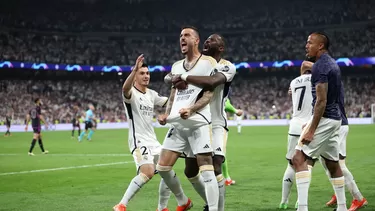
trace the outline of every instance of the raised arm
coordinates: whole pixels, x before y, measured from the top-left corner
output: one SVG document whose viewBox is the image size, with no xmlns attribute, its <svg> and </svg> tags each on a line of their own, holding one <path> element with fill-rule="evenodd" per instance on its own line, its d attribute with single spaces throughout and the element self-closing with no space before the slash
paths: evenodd
<svg viewBox="0 0 375 211">
<path fill-rule="evenodd" d="M 138 58 L 137 57 L 136 63 L 133 69 L 130 74 L 125 81 L 122 88 L 123 94 L 125 98 L 129 99 L 131 96 L 131 89 L 133 85 L 135 79 L 135 75 L 137 71 L 141 66 L 142 68 L 144 57 L 142 53 Z"/>
</svg>

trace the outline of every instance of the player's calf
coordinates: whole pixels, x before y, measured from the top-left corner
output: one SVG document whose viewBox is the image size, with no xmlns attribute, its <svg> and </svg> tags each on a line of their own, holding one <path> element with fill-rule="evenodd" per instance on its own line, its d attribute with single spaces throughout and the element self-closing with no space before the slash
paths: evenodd
<svg viewBox="0 0 375 211">
<path fill-rule="evenodd" d="M 176 174 L 172 168 L 175 163 L 179 157 L 180 153 L 165 149 L 162 149 L 158 163 L 156 167 L 156 169 L 159 173 L 159 174 L 163 179 L 165 183 L 170 189 L 171 191 L 175 196 L 177 200 L 179 207 L 187 208 L 192 206 L 191 202 L 184 193 L 181 186 L 180 182 Z M 180 209 L 182 208 L 177 208 Z M 186 209 L 181 209 L 184 210 Z"/>
<path fill-rule="evenodd" d="M 201 173 L 202 176 L 204 180 L 206 197 L 207 198 L 207 202 L 210 211 L 217 211 L 218 209 L 219 195 L 219 190 L 217 180 L 214 171 L 213 161 L 212 160 L 211 153 L 205 153 L 196 155 L 197 156 L 197 160 Z"/>
<path fill-rule="evenodd" d="M 199 167 L 196 158 L 192 158 L 186 157 L 185 160 L 185 168 L 184 172 L 186 176 L 194 188 L 196 192 L 200 195 L 203 200 L 204 200 L 206 204 L 207 202 L 205 191 L 205 186 L 203 178 L 200 173 Z"/>
<path fill-rule="evenodd" d="M 338 161 L 329 160 L 325 158 L 324 157 L 325 163 L 331 176 L 330 180 L 334 189 L 337 200 L 337 205 L 338 209 L 336 210 L 347 210 L 346 206 L 345 187 L 345 179 L 344 177 Z"/>
</svg>

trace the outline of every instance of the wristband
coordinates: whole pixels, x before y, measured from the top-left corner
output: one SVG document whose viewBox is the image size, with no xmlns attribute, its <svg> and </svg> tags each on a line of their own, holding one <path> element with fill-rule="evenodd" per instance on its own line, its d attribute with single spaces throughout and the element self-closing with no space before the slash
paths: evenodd
<svg viewBox="0 0 375 211">
<path fill-rule="evenodd" d="M 184 81 L 186 81 L 187 80 L 188 74 L 184 73 L 186 74 L 183 74 L 179 77 Z"/>
</svg>

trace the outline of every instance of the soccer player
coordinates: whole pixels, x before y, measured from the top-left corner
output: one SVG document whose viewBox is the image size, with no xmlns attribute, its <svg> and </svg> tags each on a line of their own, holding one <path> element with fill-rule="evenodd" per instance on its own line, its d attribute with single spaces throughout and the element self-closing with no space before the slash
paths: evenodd
<svg viewBox="0 0 375 211">
<path fill-rule="evenodd" d="M 339 164 L 345 178 L 345 184 L 352 196 L 353 200 L 349 211 L 355 211 L 367 205 L 368 203 L 365 197 L 364 198 L 359 190 L 357 185 L 354 179 L 352 174 L 346 166 L 345 162 L 346 156 L 346 142 L 347 136 L 349 131 L 348 120 L 346 116 L 345 105 L 345 94 L 343 85 L 341 82 L 341 88 L 339 98 L 339 103 L 338 103 L 340 110 L 342 121 L 339 133 L 339 157 L 340 159 Z M 330 201 L 325 204 L 331 207 L 337 205 L 337 198 L 334 194 Z M 330 174 L 325 164 L 323 159 L 320 157 L 319 159 L 326 172 L 327 176 L 330 177 Z M 315 163 L 315 160 L 311 162 L 312 167 Z M 312 62 L 311 65 L 312 67 Z"/>
<path fill-rule="evenodd" d="M 339 101 L 339 106 L 341 113 L 342 122 L 339 133 L 339 157 L 340 159 L 339 164 L 345 178 L 345 184 L 352 196 L 353 200 L 349 211 L 355 211 L 367 205 L 368 203 L 366 199 L 362 195 L 354 179 L 352 174 L 346 166 L 345 162 L 346 156 L 346 141 L 349 130 L 348 121 L 345 110 L 344 103 L 344 89 L 342 84 Z M 333 195 L 332 199 L 325 204 L 328 206 L 335 206 L 337 203 L 337 199 L 336 195 Z M 326 171 L 327 176 L 331 177 L 327 168 L 322 159 L 320 159 L 321 162 Z"/>
<path fill-rule="evenodd" d="M 78 138 L 78 141 L 81 142 L 85 134 L 89 131 L 87 138 L 88 141 L 91 141 L 92 136 L 94 132 L 93 127 L 94 125 L 92 124 L 96 124 L 93 122 L 97 120 L 96 119 L 93 112 L 95 109 L 95 107 L 91 104 L 90 103 L 89 108 L 86 112 L 85 119 L 85 131 L 82 132 Z"/>
<path fill-rule="evenodd" d="M 74 138 L 74 134 L 76 126 L 78 129 L 78 134 L 81 134 L 80 121 L 79 123 L 80 115 L 79 107 L 78 105 L 74 105 L 73 109 L 74 113 L 73 112 L 72 127 L 73 125 L 72 134 L 72 138 Z"/>
<path fill-rule="evenodd" d="M 211 34 L 204 43 L 203 54 L 213 57 L 223 67 L 219 69 L 214 69 L 216 70 L 212 76 L 199 76 L 191 75 L 188 73 L 183 73 L 185 74 L 178 77 L 185 78 L 186 82 L 207 89 L 214 89 L 214 93 L 212 101 L 210 103 L 210 107 L 212 118 L 212 130 L 213 140 L 212 144 L 214 151 L 213 163 L 214 163 L 216 178 L 218 182 L 219 194 L 219 203 L 218 210 L 224 210 L 225 186 L 226 181 L 222 174 L 222 164 L 225 159 L 225 155 L 228 129 L 227 120 L 224 108 L 224 105 L 228 95 L 230 85 L 236 73 L 236 68 L 232 63 L 222 58 L 222 55 L 225 49 L 225 43 L 223 37 L 217 34 Z M 191 177 L 196 178 L 199 173 L 197 168 L 193 168 L 189 171 L 189 167 L 197 164 L 195 158 L 186 157 L 186 168 L 185 173 L 191 181 Z"/>
<path fill-rule="evenodd" d="M 239 115 L 238 116 L 236 112 L 235 114 L 237 115 L 234 115 L 234 118 L 237 124 L 237 133 L 240 134 L 241 134 L 242 124 L 241 125 L 243 118 L 243 112 Z M 238 107 L 239 110 L 241 110 L 241 107 Z M 230 101 L 226 101 L 229 103 L 230 105 Z"/>
<path fill-rule="evenodd" d="M 236 183 L 236 181 L 231 179 L 229 172 L 228 164 L 227 159 L 227 155 L 224 162 L 222 165 L 222 169 L 224 178 L 226 179 L 225 184 L 226 186 L 235 185 Z M 235 115 L 235 117 L 239 117 L 242 116 L 243 118 L 243 111 L 240 109 L 236 109 L 231 103 L 228 97 L 227 100 L 225 102 L 225 111 Z M 237 125 L 240 134 L 241 129 L 241 125 L 238 126 L 238 122 L 237 121 Z"/>
<path fill-rule="evenodd" d="M 128 141 L 129 145 L 129 149 L 135 161 L 137 169 L 137 174 L 132 180 L 119 204 L 113 207 L 113 211 L 126 211 L 126 207 L 128 203 L 136 194 L 155 174 L 155 166 L 159 157 L 161 149 L 161 145 L 157 140 L 152 123 L 155 105 L 164 106 L 167 102 L 169 98 L 161 96 L 155 91 L 147 88 L 149 84 L 150 76 L 147 65 L 143 63 L 144 58 L 141 54 L 137 59 L 134 68 L 124 83 L 122 88 L 123 96 L 123 100 L 129 125 Z M 161 180 L 159 188 L 159 200 L 158 211 L 168 211 L 167 205 L 170 195 L 170 191 L 163 181 Z"/>
<path fill-rule="evenodd" d="M 318 32 L 309 35 L 306 46 L 307 56 L 311 58 L 316 58 L 316 62 L 313 66 L 311 79 L 313 100 L 313 116 L 303 129 L 297 146 L 295 154 L 291 160 L 296 171 L 296 180 L 298 195 L 298 211 L 308 211 L 308 191 L 311 179 L 311 171 L 308 170 L 307 159 L 315 158 L 322 156 L 330 173 L 331 181 L 337 197 L 337 211 L 346 211 L 345 184 L 345 180 L 339 164 L 339 154 L 338 137 L 341 124 L 341 116 L 338 104 L 341 86 L 341 77 L 340 68 L 332 57 L 328 54 L 329 40 L 327 36 Z"/>
<path fill-rule="evenodd" d="M 172 125 L 163 143 L 163 147 L 157 167 L 160 175 L 168 186 L 177 199 L 178 204 L 177 211 L 189 210 L 192 206 L 191 200 L 184 194 L 178 178 L 172 168 L 179 157 L 183 152 L 187 152 L 188 157 L 196 156 L 198 166 L 201 173 L 200 175 L 203 179 L 206 200 L 209 207 L 210 211 L 218 211 L 219 192 L 212 159 L 211 132 L 210 128 L 211 118 L 209 103 L 213 95 L 212 91 L 203 89 L 189 83 L 185 88 L 181 87 L 172 87 L 169 101 L 166 113 L 158 117 L 158 121 L 162 125 L 169 123 Z M 209 76 L 212 72 L 217 64 L 213 58 L 200 53 L 198 47 L 200 39 L 197 29 L 193 27 L 186 27 L 182 29 L 180 36 L 180 45 L 182 54 L 185 55 L 185 59 L 175 62 L 172 67 L 171 71 L 173 75 L 188 73 L 192 75 Z M 179 83 L 186 83 L 180 80 Z M 173 83 L 177 86 L 178 83 Z"/>
<path fill-rule="evenodd" d="M 282 198 L 279 207 L 281 209 L 287 209 L 291 188 L 293 184 L 295 173 L 291 160 L 295 152 L 295 148 L 301 135 L 302 130 L 302 126 L 310 120 L 311 116 L 312 107 L 311 80 L 311 67 L 306 67 L 306 63 L 312 63 L 305 60 L 301 66 L 300 72 L 300 76 L 291 81 L 290 86 L 290 94 L 292 97 L 293 111 L 292 118 L 289 125 L 287 150 L 286 159 L 288 160 L 288 164 L 283 176 L 282 185 Z"/>
<path fill-rule="evenodd" d="M 33 138 L 28 154 L 30 156 L 34 156 L 33 149 L 37 140 L 41 150 L 43 154 L 48 154 L 48 151 L 44 149 L 43 143 L 42 141 L 41 126 L 41 122 L 42 120 L 48 129 L 48 124 L 45 120 L 43 116 L 41 115 L 41 111 L 42 101 L 38 98 L 37 97 L 34 101 L 35 105 L 29 112 L 26 117 L 26 124 L 25 131 L 29 130 L 28 129 L 28 125 L 31 118 L 32 124 L 32 126 L 34 134 L 33 133 Z"/>
<path fill-rule="evenodd" d="M 10 130 L 11 124 L 11 122 L 14 117 L 14 112 L 12 111 L 13 112 L 8 112 L 6 116 L 5 124 L 7 128 L 7 130 L 4 136 L 11 136 Z"/>
</svg>

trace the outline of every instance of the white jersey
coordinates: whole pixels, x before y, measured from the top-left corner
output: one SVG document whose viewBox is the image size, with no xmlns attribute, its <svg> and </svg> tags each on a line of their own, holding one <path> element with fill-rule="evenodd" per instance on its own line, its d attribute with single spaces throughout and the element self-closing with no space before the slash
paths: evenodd
<svg viewBox="0 0 375 211">
<path fill-rule="evenodd" d="M 303 124 L 307 123 L 310 119 L 312 115 L 312 111 L 313 107 L 312 104 L 313 98 L 311 88 L 312 90 L 311 79 L 311 74 L 305 74 L 296 78 L 291 82 L 290 86 L 292 91 L 292 95 L 293 111 L 292 120 L 290 121 L 289 132 L 290 135 L 301 135 L 302 129 Z"/>
<path fill-rule="evenodd" d="M 161 146 L 156 137 L 152 123 L 153 118 L 154 114 L 154 105 L 164 106 L 169 98 L 160 96 L 156 91 L 147 88 L 145 93 L 132 86 L 130 99 L 127 99 L 123 94 L 123 101 L 125 108 L 129 126 L 128 139 L 129 144 L 129 148 L 133 154 L 133 151 L 137 148 L 142 146 L 151 147 Z"/>
<path fill-rule="evenodd" d="M 238 123 L 242 121 L 244 116 L 244 112 L 242 115 L 238 116 L 235 114 L 234 117 L 235 121 Z"/>
<path fill-rule="evenodd" d="M 187 119 L 185 120 L 181 118 L 179 113 L 180 109 L 184 108 L 188 108 L 195 104 L 195 103 L 203 94 L 203 89 L 197 86 L 190 84 L 189 83 L 187 88 L 183 90 L 176 90 L 173 103 L 170 114 L 166 121 L 176 127 L 188 128 L 193 127 L 197 127 L 211 123 L 211 116 L 210 109 L 209 105 L 207 105 L 199 111 L 193 114 Z M 181 60 L 173 64 L 171 72 L 174 74 L 182 74 L 188 72 L 189 75 L 204 76 L 210 76 L 214 69 L 217 63 L 212 57 L 201 55 L 192 69 L 188 71 L 184 68 L 184 60 Z"/>
<path fill-rule="evenodd" d="M 210 104 L 211 113 L 212 117 L 212 126 L 221 126 L 227 128 L 227 117 L 225 111 L 225 103 L 227 99 L 230 85 L 236 73 L 236 67 L 230 62 L 222 58 L 219 62 L 220 65 L 224 65 L 224 67 L 223 68 L 219 68 L 218 72 L 224 75 L 226 79 L 226 83 L 218 86 L 215 89 L 212 102 Z"/>
</svg>

